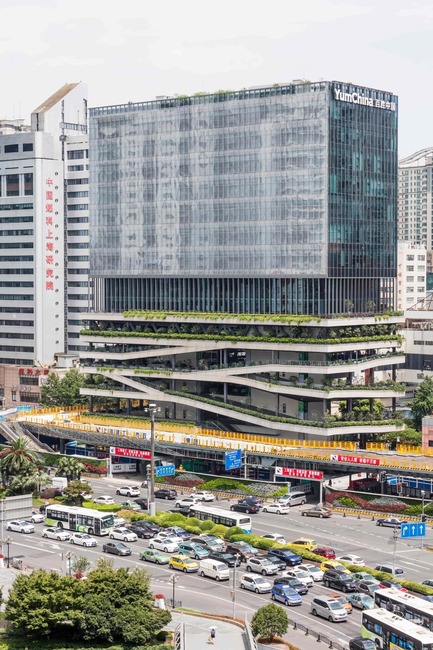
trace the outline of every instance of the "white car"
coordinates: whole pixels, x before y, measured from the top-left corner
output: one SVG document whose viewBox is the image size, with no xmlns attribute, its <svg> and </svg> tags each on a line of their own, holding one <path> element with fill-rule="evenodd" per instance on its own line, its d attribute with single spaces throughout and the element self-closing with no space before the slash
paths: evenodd
<svg viewBox="0 0 433 650">
<path fill-rule="evenodd" d="M 26 521 L 22 520 L 15 520 L 8 523 L 6 527 L 8 531 L 13 531 L 27 534 L 35 532 L 35 526 L 30 523 Z"/>
<path fill-rule="evenodd" d="M 365 561 L 360 557 L 356 555 L 352 554 L 349 554 L 338 557 L 337 560 L 351 564 L 364 567 L 365 565 Z"/>
<path fill-rule="evenodd" d="M 59 541 L 69 541 L 71 534 L 62 528 L 50 527 L 43 530 L 42 537 L 52 539 Z"/>
<path fill-rule="evenodd" d="M 196 498 L 192 497 L 184 497 L 186 498 L 182 498 L 175 501 L 175 507 L 178 508 L 183 508 L 190 507 L 195 505 L 199 502 Z"/>
<path fill-rule="evenodd" d="M 266 534 L 262 536 L 265 539 L 269 539 L 277 542 L 284 545 L 286 544 L 286 540 L 282 535 L 278 534 L 274 533 L 276 534 Z"/>
<path fill-rule="evenodd" d="M 185 539 L 180 536 L 179 536 L 172 532 L 161 531 L 157 533 L 157 534 L 154 538 L 154 540 L 160 541 L 161 540 L 169 539 L 174 542 L 178 544 L 185 542 Z"/>
<path fill-rule="evenodd" d="M 119 527 L 123 527 L 126 523 L 125 519 L 117 515 L 113 515 L 113 517 L 114 527 L 118 528 Z"/>
<path fill-rule="evenodd" d="M 313 586 L 314 582 L 313 578 L 309 572 L 300 569 L 297 567 L 286 571 L 282 574 L 285 577 L 291 578 L 295 578 L 298 580 L 308 588 Z"/>
<path fill-rule="evenodd" d="M 138 540 L 137 534 L 125 528 L 114 528 L 109 535 L 110 539 L 115 539 L 123 541 L 134 542 Z"/>
<path fill-rule="evenodd" d="M 119 495 L 123 495 L 129 497 L 139 497 L 140 495 L 140 490 L 138 487 L 132 486 L 122 486 L 116 490 L 116 494 Z"/>
<path fill-rule="evenodd" d="M 247 571 L 251 571 L 265 575 L 274 575 L 278 572 L 280 568 L 278 564 L 274 563 L 270 558 L 265 557 L 264 559 L 257 556 L 248 559 L 246 563 L 246 567 Z"/>
<path fill-rule="evenodd" d="M 200 501 L 208 502 L 213 501 L 215 500 L 215 496 L 213 493 L 206 491 L 195 491 L 192 496 L 196 499 Z"/>
<path fill-rule="evenodd" d="M 34 510 L 32 510 L 32 514 L 30 518 L 30 522 L 33 523 L 43 523 L 45 520 L 45 515 Z"/>
<path fill-rule="evenodd" d="M 94 547 L 98 545 L 96 539 L 85 533 L 73 533 L 70 538 L 70 542 L 75 545 L 80 545 L 84 547 Z"/>
<path fill-rule="evenodd" d="M 173 553 L 178 551 L 178 543 L 169 537 L 161 539 L 153 538 L 149 544 L 149 549 L 155 549 L 163 551 L 167 553 Z"/>
<path fill-rule="evenodd" d="M 106 504 L 111 505 L 115 504 L 113 497 L 106 495 L 102 495 L 93 499 L 94 503 L 99 504 Z"/>
<path fill-rule="evenodd" d="M 262 509 L 264 513 L 268 512 L 282 515 L 283 514 L 289 514 L 290 512 L 290 506 L 286 505 L 285 504 L 276 502 L 277 503 L 265 504 Z"/>
<path fill-rule="evenodd" d="M 314 582 L 318 582 L 323 581 L 324 572 L 318 566 L 311 564 L 299 564 L 298 568 L 310 574 L 313 579 Z"/>
</svg>

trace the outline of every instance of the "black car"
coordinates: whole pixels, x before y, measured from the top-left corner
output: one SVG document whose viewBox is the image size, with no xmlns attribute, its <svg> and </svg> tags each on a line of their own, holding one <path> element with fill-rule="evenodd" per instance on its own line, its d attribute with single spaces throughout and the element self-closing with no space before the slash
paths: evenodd
<svg viewBox="0 0 433 650">
<path fill-rule="evenodd" d="M 131 555 L 132 551 L 131 548 L 126 545 L 122 542 L 106 542 L 103 546 L 103 552 L 109 553 L 117 555 L 124 556 Z"/>
<path fill-rule="evenodd" d="M 161 528 L 160 526 L 150 521 L 146 520 L 137 520 L 133 522 L 132 523 L 136 526 L 137 526 L 145 528 L 156 534 L 160 532 Z"/>
<path fill-rule="evenodd" d="M 225 563 L 227 566 L 232 567 L 236 566 L 240 566 L 241 562 L 241 558 L 239 553 L 237 558 L 233 553 L 226 552 L 210 551 L 208 558 Z"/>
<path fill-rule="evenodd" d="M 285 571 L 287 567 L 287 563 L 283 560 L 274 555 L 270 555 L 269 552 L 261 552 L 255 557 L 262 558 L 267 558 L 277 565 L 279 569 L 279 571 Z"/>
<path fill-rule="evenodd" d="M 168 513 L 179 514 L 186 516 L 191 516 L 190 507 L 182 507 L 167 511 Z"/>
<path fill-rule="evenodd" d="M 355 637 L 349 641 L 349 650 L 375 650 L 376 646 L 375 642 L 371 639 L 366 638 L 359 636 L 360 637 Z"/>
<path fill-rule="evenodd" d="M 132 501 L 136 503 L 140 506 L 141 509 L 146 510 L 148 509 L 148 499 L 146 498 L 137 498 Z"/>
<path fill-rule="evenodd" d="M 250 504 L 259 506 L 263 504 L 263 499 L 260 499 L 254 496 L 248 496 L 246 497 L 238 500 L 238 503 L 248 503 Z"/>
<path fill-rule="evenodd" d="M 248 514 L 257 513 L 260 509 L 258 505 L 243 501 L 245 502 L 239 502 L 230 506 L 230 510 L 233 511 L 244 512 Z"/>
<path fill-rule="evenodd" d="M 278 577 L 274 579 L 274 585 L 286 585 L 294 589 L 299 595 L 304 595 L 308 593 L 308 587 L 297 579 L 296 578 L 282 577 Z"/>
<path fill-rule="evenodd" d="M 144 526 L 138 525 L 138 523 L 131 523 L 131 524 L 127 526 L 128 530 L 135 533 L 139 538 L 146 539 L 150 539 L 154 537 L 156 533 L 157 532 L 153 531 L 149 528 Z"/>
<path fill-rule="evenodd" d="M 240 543 L 233 542 L 226 544 L 226 552 L 230 553 L 234 555 L 239 554 L 241 561 L 246 562 L 249 558 L 254 556 L 255 554 L 248 546 L 244 546 Z"/>
<path fill-rule="evenodd" d="M 355 582 L 350 575 L 334 570 L 328 570 L 324 572 L 323 580 L 323 584 L 325 587 L 329 587 L 340 590 L 344 592 L 351 591 L 358 591 L 359 583 Z"/>
<path fill-rule="evenodd" d="M 280 548 L 282 549 L 272 549 L 268 552 L 268 556 L 272 559 L 275 558 L 283 562 L 289 566 L 296 566 L 302 563 L 303 559 L 292 551 L 288 549 Z"/>
<path fill-rule="evenodd" d="M 160 488 L 154 491 L 154 497 L 164 499 L 168 500 L 172 500 L 176 499 L 177 495 L 177 491 L 174 489 Z"/>
</svg>

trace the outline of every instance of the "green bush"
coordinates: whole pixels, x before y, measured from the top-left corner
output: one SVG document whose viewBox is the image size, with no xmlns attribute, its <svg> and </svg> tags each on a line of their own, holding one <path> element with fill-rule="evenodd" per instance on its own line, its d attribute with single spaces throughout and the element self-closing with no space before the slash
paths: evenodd
<svg viewBox="0 0 433 650">
<path fill-rule="evenodd" d="M 339 497 L 338 500 L 339 504 L 345 507 L 352 508 L 359 508 L 359 504 L 356 503 L 352 498 L 348 497 Z"/>
<path fill-rule="evenodd" d="M 231 541 L 235 535 L 239 535 L 244 534 L 242 529 L 240 527 L 234 526 L 229 528 L 228 528 L 224 536 L 225 539 Z"/>
<path fill-rule="evenodd" d="M 232 536 L 231 535 L 230 541 L 233 542 L 243 541 L 251 544 L 251 540 L 252 536 L 248 534 L 242 533 L 240 534 L 236 534 Z"/>
<path fill-rule="evenodd" d="M 236 490 L 240 490 L 248 494 L 252 493 L 249 487 L 244 483 L 240 481 L 232 479 L 223 478 L 219 478 L 208 481 L 201 485 L 201 489 L 206 490 L 213 491 L 217 491 L 228 492 Z"/>
<path fill-rule="evenodd" d="M 223 525 L 219 524 L 220 525 L 214 525 L 210 531 L 210 533 L 217 536 L 221 538 L 224 538 L 224 536 L 227 530 L 227 527 Z"/>
<path fill-rule="evenodd" d="M 103 512 L 111 512 L 115 513 L 122 509 L 121 504 L 97 504 L 92 501 L 83 501 L 83 507 L 85 508 L 92 509 Z"/>
<path fill-rule="evenodd" d="M 214 526 L 214 522 L 213 522 L 209 520 L 206 520 L 201 523 L 201 530 L 202 528 L 203 532 L 207 532 L 211 530 Z"/>
<path fill-rule="evenodd" d="M 200 527 L 186 524 L 183 527 L 186 531 L 194 535 L 198 535 L 202 534 L 202 531 Z"/>
<path fill-rule="evenodd" d="M 253 546 L 260 549 L 265 550 L 269 550 L 273 548 L 275 548 L 276 543 L 275 540 L 259 538 L 258 540 L 255 540 Z"/>
</svg>

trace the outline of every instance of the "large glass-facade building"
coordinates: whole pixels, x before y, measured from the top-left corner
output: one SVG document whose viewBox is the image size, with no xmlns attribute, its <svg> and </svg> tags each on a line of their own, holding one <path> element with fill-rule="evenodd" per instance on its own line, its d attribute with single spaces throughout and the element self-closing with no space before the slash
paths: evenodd
<svg viewBox="0 0 433 650">
<path fill-rule="evenodd" d="M 380 311 L 393 305 L 396 268 L 397 200 L 397 99 L 392 93 L 338 82 L 297 82 L 282 86 L 172 98 L 168 97 L 142 103 L 94 108 L 90 110 L 90 260 L 97 312 L 120 312 L 130 309 L 270 314 L 327 314 Z"/>
</svg>

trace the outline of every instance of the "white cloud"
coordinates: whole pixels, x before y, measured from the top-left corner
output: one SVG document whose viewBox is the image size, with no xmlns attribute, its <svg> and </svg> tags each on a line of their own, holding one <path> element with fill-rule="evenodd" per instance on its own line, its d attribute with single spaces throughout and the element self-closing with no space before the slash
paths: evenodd
<svg viewBox="0 0 433 650">
<path fill-rule="evenodd" d="M 234 70 L 242 70 L 262 64 L 262 57 L 241 44 L 235 45 L 192 45 L 180 44 L 174 45 L 168 40 L 161 39 L 149 44 L 149 57 L 152 64 L 161 69 L 169 69 L 178 68 L 189 73 L 206 74 L 224 73 Z"/>
<path fill-rule="evenodd" d="M 58 67 L 68 66 L 83 67 L 92 67 L 100 65 L 104 62 L 102 58 L 93 58 L 95 59 L 87 58 L 80 58 L 76 56 L 58 56 L 56 57 L 49 57 L 39 64 L 40 65 L 48 66 L 53 68 Z"/>
</svg>

